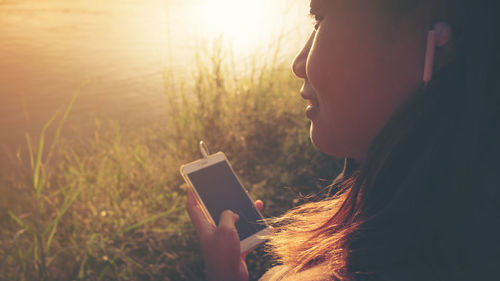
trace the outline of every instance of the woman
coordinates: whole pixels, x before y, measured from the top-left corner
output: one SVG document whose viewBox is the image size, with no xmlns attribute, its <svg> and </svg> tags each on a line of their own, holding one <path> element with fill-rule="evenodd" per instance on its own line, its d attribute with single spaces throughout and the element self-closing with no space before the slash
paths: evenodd
<svg viewBox="0 0 500 281">
<path fill-rule="evenodd" d="M 293 72 L 305 81 L 300 95 L 310 103 L 305 112 L 311 123 L 311 140 L 318 149 L 332 156 L 350 158 L 350 162 L 359 163 L 352 175 L 337 181 L 338 194 L 321 202 L 307 204 L 287 213 L 270 239 L 270 244 L 283 266 L 273 268 L 261 280 L 500 280 L 496 269 L 500 262 L 500 181 L 498 160 L 500 156 L 500 87 L 499 8 L 496 0 L 392 0 L 348 1 L 311 0 L 311 13 L 317 21 L 311 36 L 293 63 Z M 217 228 L 207 224 L 192 196 L 188 194 L 188 210 L 198 232 L 207 268 L 207 280 L 248 280 L 244 257 L 239 258 L 239 244 L 234 225 L 238 215 L 225 211 Z M 257 207 L 262 208 L 262 202 L 256 202 Z"/>
</svg>

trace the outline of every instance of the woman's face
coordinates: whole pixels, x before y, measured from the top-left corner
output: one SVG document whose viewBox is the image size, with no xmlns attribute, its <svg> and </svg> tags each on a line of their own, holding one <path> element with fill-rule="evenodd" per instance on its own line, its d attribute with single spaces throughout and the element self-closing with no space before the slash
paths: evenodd
<svg viewBox="0 0 500 281">
<path fill-rule="evenodd" d="M 396 23 L 374 5 L 374 1 L 362 1 L 367 4 L 360 4 L 356 1 L 311 0 L 311 14 L 316 17 L 317 22 L 311 35 L 304 47 L 293 62 L 293 72 L 305 81 L 301 93 L 302 97 L 310 102 L 305 114 L 311 121 L 311 138 L 314 145 L 320 150 L 333 156 L 355 158 L 362 161 L 373 138 L 382 128 L 396 108 L 406 100 L 420 85 L 422 80 L 427 32 L 431 22 L 430 13 L 419 13 L 419 7 Z"/>
</svg>

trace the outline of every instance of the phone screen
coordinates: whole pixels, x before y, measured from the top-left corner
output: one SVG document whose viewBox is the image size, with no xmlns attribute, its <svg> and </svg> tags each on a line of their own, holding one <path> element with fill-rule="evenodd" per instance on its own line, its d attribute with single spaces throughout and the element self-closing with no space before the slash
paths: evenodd
<svg viewBox="0 0 500 281">
<path fill-rule="evenodd" d="M 242 240 L 266 228 L 266 225 L 262 222 L 262 218 L 242 187 L 226 161 L 222 161 L 215 164 L 199 170 L 187 174 L 191 182 L 198 193 L 215 223 L 219 223 L 220 216 L 223 211 L 228 209 L 239 215 L 239 219 L 236 225 L 240 240 Z"/>
</svg>

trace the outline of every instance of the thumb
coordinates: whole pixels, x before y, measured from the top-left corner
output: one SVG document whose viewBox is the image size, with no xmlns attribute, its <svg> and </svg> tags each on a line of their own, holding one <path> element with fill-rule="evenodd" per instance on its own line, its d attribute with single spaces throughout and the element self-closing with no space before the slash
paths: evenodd
<svg viewBox="0 0 500 281">
<path fill-rule="evenodd" d="M 223 226 L 233 228 L 235 228 L 235 224 L 239 219 L 239 215 L 238 215 L 230 210 L 227 210 L 223 211 L 219 220 L 219 226 Z"/>
</svg>

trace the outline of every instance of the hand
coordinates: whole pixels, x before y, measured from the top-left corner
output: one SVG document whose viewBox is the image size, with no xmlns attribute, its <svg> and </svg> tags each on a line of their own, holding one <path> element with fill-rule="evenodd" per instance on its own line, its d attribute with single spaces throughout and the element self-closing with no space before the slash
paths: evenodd
<svg viewBox="0 0 500 281">
<path fill-rule="evenodd" d="M 221 215 L 218 226 L 215 226 L 207 220 L 192 191 L 188 187 L 187 198 L 187 210 L 197 232 L 200 242 L 203 257 L 206 267 L 207 280 L 227 281 L 247 281 L 249 278 L 248 270 L 245 262 L 246 254 L 240 255 L 240 243 L 238 234 L 235 225 L 239 218 L 238 215 L 229 210 L 224 211 Z M 256 208 L 260 211 L 263 207 L 263 202 L 258 199 L 255 203 Z"/>
</svg>

